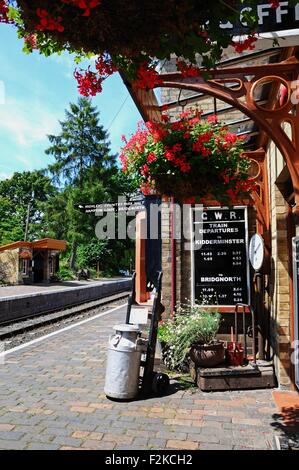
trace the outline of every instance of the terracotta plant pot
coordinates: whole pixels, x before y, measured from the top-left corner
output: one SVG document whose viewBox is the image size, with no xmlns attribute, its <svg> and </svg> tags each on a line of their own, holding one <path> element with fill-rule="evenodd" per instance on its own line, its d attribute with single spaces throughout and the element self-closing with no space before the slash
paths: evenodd
<svg viewBox="0 0 299 470">
<path fill-rule="evenodd" d="M 213 367 L 218 365 L 224 362 L 225 358 L 225 352 L 224 345 L 221 341 L 213 344 L 208 345 L 204 345 L 198 344 L 191 347 L 189 353 L 191 359 L 195 364 L 196 366 L 207 367 Z"/>
</svg>

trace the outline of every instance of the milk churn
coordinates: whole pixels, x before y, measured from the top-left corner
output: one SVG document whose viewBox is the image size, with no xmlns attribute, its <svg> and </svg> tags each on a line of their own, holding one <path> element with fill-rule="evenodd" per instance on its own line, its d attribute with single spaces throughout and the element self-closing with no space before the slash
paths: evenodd
<svg viewBox="0 0 299 470">
<path fill-rule="evenodd" d="M 138 335 L 140 331 L 137 325 L 124 324 L 114 326 L 115 334 L 110 336 L 108 348 L 105 385 L 104 392 L 109 397 L 119 399 L 133 399 L 138 393 L 140 367 L 142 348 L 138 341 Z"/>
</svg>

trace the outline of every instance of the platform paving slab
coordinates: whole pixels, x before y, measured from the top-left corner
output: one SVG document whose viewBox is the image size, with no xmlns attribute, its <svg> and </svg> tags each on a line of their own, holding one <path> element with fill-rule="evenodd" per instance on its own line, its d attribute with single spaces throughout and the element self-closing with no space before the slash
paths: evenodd
<svg viewBox="0 0 299 470">
<path fill-rule="evenodd" d="M 126 309 L 125 305 L 108 314 L 6 355 L 4 364 L 0 364 L 0 449 L 80 449 L 84 450 L 104 449 L 108 450 L 119 449 L 136 450 L 140 449 L 195 450 L 272 449 L 274 435 L 283 432 L 279 415 L 270 390 L 205 393 L 172 380 L 168 396 L 140 399 L 127 403 L 108 400 L 103 391 L 107 341 L 113 325 L 125 321 Z"/>
<path fill-rule="evenodd" d="M 5 286 L 0 286 L 0 300 L 7 297 L 24 296 L 34 294 L 49 292 L 59 292 L 62 290 L 74 289 L 75 288 L 87 286 L 95 286 L 112 282 L 119 280 L 124 280 L 128 278 L 116 277 L 114 278 L 106 278 L 95 280 L 83 281 L 85 280 L 75 281 L 67 281 L 56 283 L 43 283 L 23 285 Z"/>
</svg>

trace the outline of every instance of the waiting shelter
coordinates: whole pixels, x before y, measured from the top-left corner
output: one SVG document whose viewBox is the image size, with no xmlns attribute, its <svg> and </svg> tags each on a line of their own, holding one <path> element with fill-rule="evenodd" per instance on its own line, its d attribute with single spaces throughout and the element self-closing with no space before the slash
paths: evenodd
<svg viewBox="0 0 299 470">
<path fill-rule="evenodd" d="M 30 242 L 24 241 L 18 241 L 0 247 L 0 279 L 4 282 L 10 284 L 24 284 L 48 282 L 55 278 L 55 276 L 59 269 L 59 258 L 60 252 L 66 250 L 66 241 L 47 238 L 43 239 Z"/>
</svg>

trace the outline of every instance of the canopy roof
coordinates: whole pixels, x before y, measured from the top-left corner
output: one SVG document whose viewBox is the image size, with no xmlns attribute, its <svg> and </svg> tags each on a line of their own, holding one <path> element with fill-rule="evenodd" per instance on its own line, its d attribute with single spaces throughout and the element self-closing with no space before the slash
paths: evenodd
<svg viewBox="0 0 299 470">
<path fill-rule="evenodd" d="M 283 183 L 288 183 L 287 200 L 294 214 L 299 214 L 299 100 L 298 96 L 299 70 L 299 47 L 289 47 L 286 43 L 286 47 L 272 47 L 268 49 L 256 49 L 252 52 L 240 54 L 231 54 L 231 50 L 218 64 L 216 68 L 208 71 L 202 70 L 200 74 L 183 74 L 177 71 L 172 61 L 161 63 L 158 82 L 155 90 L 138 89 L 134 83 L 123 78 L 134 101 L 145 121 L 161 121 L 165 107 L 173 122 L 180 119 L 180 112 L 192 108 L 201 112 L 204 120 L 215 114 L 219 120 L 224 122 L 232 132 L 244 137 L 246 148 L 245 157 L 251 159 L 255 170 L 253 174 L 258 188 L 251 193 L 257 213 L 258 231 L 270 241 L 269 214 L 268 174 L 266 154 L 268 143 L 272 141 L 285 160 L 284 178 Z"/>
<path fill-rule="evenodd" d="M 58 240 L 49 238 L 44 238 L 46 239 L 37 240 L 32 242 L 20 241 L 14 242 L 0 247 L 0 252 L 21 248 L 40 249 L 46 249 L 51 250 L 64 251 L 66 248 L 66 241 L 62 240 Z"/>
<path fill-rule="evenodd" d="M 265 145 L 265 136 L 257 123 L 234 106 L 212 96 L 208 93 L 203 92 L 197 93 L 188 89 L 188 85 L 183 89 L 178 87 L 170 88 L 164 85 L 158 90 L 139 90 L 123 78 L 140 113 L 145 121 L 151 120 L 160 121 L 162 112 L 166 107 L 172 121 L 178 120 L 180 112 L 191 107 L 202 111 L 202 118 L 206 119 L 210 116 L 216 114 L 219 120 L 229 126 L 230 130 L 245 138 L 247 150 L 253 150 Z M 239 54 L 233 52 L 232 48 L 226 49 L 227 55 L 218 63 L 217 70 L 221 71 L 227 69 L 231 71 L 232 83 L 228 82 L 231 75 L 227 75 L 226 87 L 233 89 L 238 87 L 235 81 L 235 77 L 245 70 L 258 66 L 267 68 L 270 64 L 279 64 L 293 55 L 297 48 L 291 47 L 273 47 L 266 49 L 256 49 L 252 52 Z M 255 102 L 266 109 L 278 106 L 273 92 L 277 84 L 270 81 L 272 77 L 255 91 Z M 165 61 L 161 64 L 160 77 L 166 81 L 172 75 L 181 75 L 176 72 L 175 58 L 170 61 Z"/>
</svg>

